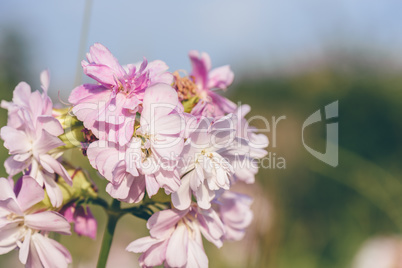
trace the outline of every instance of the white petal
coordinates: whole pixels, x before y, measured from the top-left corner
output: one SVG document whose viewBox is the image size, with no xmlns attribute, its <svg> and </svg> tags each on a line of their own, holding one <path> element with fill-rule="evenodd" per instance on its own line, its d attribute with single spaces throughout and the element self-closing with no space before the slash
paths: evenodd
<svg viewBox="0 0 402 268">
<path fill-rule="evenodd" d="M 179 224 L 176 228 L 171 237 L 169 241 L 168 246 L 166 252 L 166 261 L 169 266 L 174 267 L 181 267 L 185 265 L 187 261 L 188 245 L 188 234 L 187 227 L 183 224 Z"/>
<path fill-rule="evenodd" d="M 203 209 L 209 209 L 211 206 L 211 202 L 215 196 L 215 192 L 210 190 L 206 185 L 206 182 L 204 182 L 198 189 L 196 193 L 197 201 L 198 206 Z"/>
<path fill-rule="evenodd" d="M 19 260 L 22 262 L 20 263 L 26 264 L 27 262 L 30 247 L 31 237 L 31 231 L 28 231 L 24 238 L 24 240 L 21 247 L 20 246 L 19 256 Z"/>
<path fill-rule="evenodd" d="M 171 194 L 171 199 L 174 207 L 180 210 L 183 210 L 189 208 L 191 203 L 191 192 L 192 192 L 190 188 L 190 178 L 191 178 L 188 173 L 187 175 L 182 178 L 180 187 L 177 191 Z M 192 171 L 190 172 L 194 172 L 196 171 Z"/>
<path fill-rule="evenodd" d="M 189 239 L 188 252 L 188 259 L 187 263 L 186 268 L 208 268 L 208 258 L 203 248 L 197 243 L 193 240 Z"/>
</svg>

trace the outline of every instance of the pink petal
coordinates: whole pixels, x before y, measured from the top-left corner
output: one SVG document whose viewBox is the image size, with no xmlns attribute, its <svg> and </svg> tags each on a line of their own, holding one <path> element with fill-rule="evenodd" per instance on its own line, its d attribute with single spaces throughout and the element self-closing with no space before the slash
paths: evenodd
<svg viewBox="0 0 402 268">
<path fill-rule="evenodd" d="M 72 180 L 70 176 L 62 164 L 48 154 L 45 154 L 40 156 L 41 163 L 42 165 L 45 163 L 56 173 L 62 177 L 71 187 L 72 183 Z"/>
<path fill-rule="evenodd" d="M 84 209 L 82 206 L 78 207 L 75 213 L 75 222 L 74 229 L 77 234 L 89 237 L 93 239 L 94 240 L 96 239 L 97 229 L 97 222 L 95 218 L 93 216 L 90 209 L 87 206 L 86 211 L 86 213 Z"/>
<path fill-rule="evenodd" d="M 99 82 L 100 84 L 111 87 L 116 85 L 115 76 L 113 72 L 110 67 L 103 65 L 94 64 L 90 64 L 86 66 L 83 66 L 84 73 L 88 76 Z"/>
<path fill-rule="evenodd" d="M 141 253 L 146 251 L 152 246 L 164 240 L 162 240 L 153 238 L 149 236 L 148 236 L 136 240 L 132 242 L 127 246 L 126 250 L 132 252 L 137 253 Z"/>
<path fill-rule="evenodd" d="M 73 223 L 74 221 L 74 216 L 75 208 L 74 203 L 73 205 L 65 206 L 63 208 L 60 212 L 66 219 L 69 223 Z"/>
<path fill-rule="evenodd" d="M 198 210 L 199 213 L 197 215 L 198 220 L 200 224 L 201 229 L 200 227 L 202 233 L 206 239 L 212 243 L 214 243 L 219 249 L 222 245 L 222 240 L 225 233 L 225 228 L 221 220 L 216 212 L 212 209 L 212 208 L 207 210 L 199 209 Z"/>
<path fill-rule="evenodd" d="M 72 90 L 69 97 L 68 101 L 73 104 L 77 104 L 81 101 L 88 98 L 94 99 L 92 98 L 95 98 L 98 94 L 107 92 L 106 93 L 110 94 L 110 92 L 108 92 L 109 89 L 99 85 L 89 84 L 84 84 L 79 86 Z"/>
<path fill-rule="evenodd" d="M 26 108 L 29 104 L 29 98 L 31 94 L 31 87 L 25 82 L 20 82 L 15 88 L 13 94 L 13 103 L 19 106 L 26 106 Z"/>
<path fill-rule="evenodd" d="M 177 93 L 171 86 L 164 84 L 156 84 L 147 88 L 145 93 L 143 103 L 143 110 L 141 116 L 141 126 L 149 126 L 149 128 L 155 130 L 155 125 L 152 125 L 152 122 L 156 122 L 160 118 L 168 114 L 175 109 L 178 104 L 178 97 Z"/>
<path fill-rule="evenodd" d="M 145 194 L 145 177 L 143 176 L 139 176 L 141 177 L 135 177 L 134 180 L 133 184 L 131 185 L 129 193 L 126 199 L 125 199 L 120 200 L 129 203 L 136 203 L 140 202 L 143 198 Z"/>
<path fill-rule="evenodd" d="M 210 98 L 215 110 L 214 114 L 217 115 L 222 116 L 228 113 L 234 113 L 237 107 L 237 105 L 228 99 L 212 91 L 211 91 L 207 94 Z"/>
<path fill-rule="evenodd" d="M 25 224 L 31 228 L 44 231 L 52 232 L 56 232 L 67 235 L 71 235 L 71 230 L 70 232 L 71 227 L 67 220 L 60 214 L 56 212 L 52 211 L 44 211 L 46 212 L 41 212 L 33 214 L 27 215 L 25 217 Z"/>
<path fill-rule="evenodd" d="M 35 246 L 32 241 L 32 237 L 29 249 L 29 253 L 27 261 L 25 266 L 30 268 L 43 267 L 42 263 L 38 254 L 38 252 Z"/>
<path fill-rule="evenodd" d="M 203 209 L 209 209 L 211 206 L 211 202 L 215 196 L 215 192 L 209 189 L 205 180 L 198 188 L 196 192 L 196 197 L 198 206 Z"/>
<path fill-rule="evenodd" d="M 230 85 L 232 84 L 234 77 L 234 73 L 233 73 L 228 65 L 220 67 L 219 67 L 212 70 L 209 74 L 209 78 L 207 86 L 210 89 L 214 88 L 225 89 Z"/>
<path fill-rule="evenodd" d="M 143 254 L 141 256 L 139 259 L 139 264 L 144 267 L 153 267 L 161 265 L 165 261 L 166 251 L 168 243 L 168 239 L 157 244 L 153 245 Z"/>
<path fill-rule="evenodd" d="M 43 115 L 38 117 L 38 122 L 41 123 L 43 129 L 47 131 L 49 133 L 54 136 L 59 136 L 63 134 L 64 132 L 63 128 L 59 121 L 55 118 L 51 116 L 45 115 Z"/>
<path fill-rule="evenodd" d="M 1 128 L 1 137 L 4 141 L 4 145 L 8 150 L 9 148 L 10 154 L 18 154 L 25 153 L 31 150 L 32 146 L 25 132 L 6 126 L 5 126 Z"/>
<path fill-rule="evenodd" d="M 39 202 L 43 200 L 44 196 L 44 191 L 43 189 L 38 183 L 35 179 L 30 176 L 24 176 L 22 179 L 22 185 L 20 190 L 18 194 L 17 200 L 22 210 L 24 211 L 28 209 Z"/>
<path fill-rule="evenodd" d="M 156 60 L 149 63 L 146 69 L 149 70 L 149 76 L 152 83 L 152 84 L 159 83 L 172 84 L 173 80 L 173 76 L 171 73 L 167 72 L 168 68 L 169 68 L 165 62 L 158 60 Z"/>
<path fill-rule="evenodd" d="M 32 246 L 35 247 L 41 263 L 45 267 L 50 267 L 67 268 L 68 266 L 69 259 L 65 257 L 64 252 L 60 252 L 59 247 L 56 247 L 54 243 L 50 242 L 50 239 L 36 232 L 32 237 Z"/>
<path fill-rule="evenodd" d="M 21 247 L 20 246 L 19 256 L 19 260 L 22 262 L 20 263 L 26 264 L 27 262 L 30 247 L 31 237 L 31 231 L 28 231 L 24 238 L 24 240 Z"/>
<path fill-rule="evenodd" d="M 105 148 L 102 148 L 99 143 L 100 143 L 99 141 L 95 141 L 91 143 L 90 143 L 87 149 L 87 153 L 88 159 L 91 165 L 96 169 L 97 169 L 96 160 L 97 157 L 103 152 Z M 106 147 L 106 141 L 103 141 L 103 143 Z"/>
<path fill-rule="evenodd" d="M 207 85 L 208 77 L 208 73 L 211 67 L 211 62 L 210 58 L 208 54 L 204 53 L 201 54 L 201 59 L 198 51 L 189 51 L 189 55 L 192 66 L 192 71 L 191 75 L 195 77 L 195 80 L 196 84 L 200 85 L 202 89 L 206 89 Z"/>
<path fill-rule="evenodd" d="M 40 79 L 43 91 L 47 93 L 49 87 L 50 81 L 50 75 L 48 70 L 43 70 L 45 71 L 42 71 L 40 75 Z"/>
<path fill-rule="evenodd" d="M 170 209 L 157 212 L 150 217 L 147 223 L 147 227 L 150 231 L 151 238 L 152 237 L 161 239 L 169 237 L 178 221 L 189 211 L 181 211 Z"/>
<path fill-rule="evenodd" d="M 42 130 L 40 138 L 34 142 L 33 147 L 34 147 L 34 151 L 36 155 L 40 155 L 45 154 L 51 150 L 61 146 L 65 145 L 58 137 L 51 134 L 45 130 Z"/>
<path fill-rule="evenodd" d="M 4 163 L 5 168 L 7 173 L 12 176 L 13 176 L 27 168 L 28 168 L 31 162 L 29 159 L 27 161 L 21 162 L 14 160 L 14 158 L 13 156 L 9 156 Z"/>
<path fill-rule="evenodd" d="M 17 243 L 20 239 L 21 233 L 20 234 L 21 229 L 18 225 L 22 222 L 14 222 L 11 224 L 9 224 L 5 226 L 1 226 L 2 230 L 0 233 L 0 255 L 6 254 L 17 247 Z"/>
<path fill-rule="evenodd" d="M 146 188 L 148 196 L 151 197 L 157 193 L 160 187 L 160 186 L 156 180 L 155 176 L 151 174 L 149 175 L 145 175 Z"/>
<path fill-rule="evenodd" d="M 133 182 L 135 179 L 133 176 L 128 173 L 124 173 L 124 177 L 121 182 L 117 184 L 111 183 L 108 184 L 106 190 L 113 198 L 120 199 L 125 199 L 128 197 L 130 190 L 131 185 L 132 187 Z"/>
<path fill-rule="evenodd" d="M 188 173 L 188 175 L 184 176 L 181 181 L 181 185 L 177 191 L 171 194 L 172 203 L 174 207 L 180 210 L 184 210 L 190 207 L 191 201 L 190 179 L 190 177 L 191 177 Z M 194 172 L 196 171 L 191 171 Z"/>
<path fill-rule="evenodd" d="M 41 115 L 43 115 L 43 108 L 45 105 L 43 102 L 44 100 L 40 92 L 38 91 L 34 91 L 31 95 L 29 101 L 29 108 L 31 112 L 32 116 L 31 120 L 32 120 L 35 125 L 36 123 L 37 118 Z M 50 101 L 50 99 L 47 100 Z"/>
<path fill-rule="evenodd" d="M 22 211 L 17 202 L 17 199 L 10 184 L 8 180 L 4 178 L 0 178 L 0 207 L 12 212 L 13 212 L 18 215 L 23 215 Z"/>
<path fill-rule="evenodd" d="M 186 122 L 185 118 L 181 115 L 177 113 L 173 113 L 175 114 L 170 114 L 162 117 L 158 119 L 155 123 L 155 133 L 157 133 L 161 135 L 178 135 L 183 132 L 185 131 L 185 126 Z"/>
<path fill-rule="evenodd" d="M 208 258 L 202 246 L 201 246 L 196 242 L 190 238 L 188 246 L 188 258 L 186 267 L 191 268 L 208 268 Z"/>
<path fill-rule="evenodd" d="M 179 174 L 178 174 L 177 170 L 169 171 L 165 171 L 167 170 L 160 169 L 158 173 L 157 172 L 155 177 L 157 181 L 160 186 L 161 187 L 165 189 L 165 193 L 170 194 L 177 191 L 179 188 L 181 183 Z"/>
<path fill-rule="evenodd" d="M 58 208 L 62 205 L 63 199 L 62 191 L 54 180 L 54 175 L 52 174 L 46 173 L 45 171 L 41 171 L 37 173 L 38 178 L 40 176 L 42 177 L 38 179 L 40 179 L 44 181 L 46 191 L 50 199 L 51 203 L 53 207 Z"/>
<path fill-rule="evenodd" d="M 54 247 L 63 255 L 67 262 L 67 263 L 71 263 L 72 262 L 72 258 L 71 255 L 67 249 L 62 245 L 56 241 L 52 239 L 49 239 L 49 241 L 53 246 Z"/>
<path fill-rule="evenodd" d="M 187 227 L 183 224 L 179 224 L 176 228 L 171 237 L 168 244 L 166 252 L 166 261 L 169 266 L 174 267 L 180 267 L 184 266 L 187 262 L 188 252 L 188 232 Z"/>
<path fill-rule="evenodd" d="M 88 60 L 97 64 L 103 64 L 109 67 L 113 70 L 115 74 L 119 76 L 124 76 L 125 72 L 121 65 L 120 65 L 118 61 L 107 48 L 103 45 L 99 43 L 95 43 L 94 45 L 90 47 L 90 59 L 88 59 Z"/>
</svg>

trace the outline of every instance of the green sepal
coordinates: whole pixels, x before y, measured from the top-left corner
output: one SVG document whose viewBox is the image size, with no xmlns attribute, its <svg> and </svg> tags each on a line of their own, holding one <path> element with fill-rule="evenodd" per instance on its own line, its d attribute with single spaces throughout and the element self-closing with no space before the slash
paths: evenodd
<svg viewBox="0 0 402 268">
<path fill-rule="evenodd" d="M 97 199 L 98 195 L 93 186 L 83 171 L 79 169 L 67 169 L 67 171 L 72 178 L 73 183 L 71 187 L 62 177 L 58 177 L 57 184 L 61 190 L 63 197 L 63 201 L 61 206 L 56 208 L 52 206 L 48 195 L 45 189 L 45 196 L 43 200 L 32 207 L 32 211 L 38 211 L 49 210 L 58 211 L 65 205 L 69 203 L 77 201 L 81 202 L 90 199 Z"/>
<path fill-rule="evenodd" d="M 199 101 L 199 97 L 198 96 L 194 96 L 188 99 L 183 101 L 182 104 L 184 108 L 184 112 L 189 113 L 191 112 L 193 108 L 197 103 Z"/>
</svg>

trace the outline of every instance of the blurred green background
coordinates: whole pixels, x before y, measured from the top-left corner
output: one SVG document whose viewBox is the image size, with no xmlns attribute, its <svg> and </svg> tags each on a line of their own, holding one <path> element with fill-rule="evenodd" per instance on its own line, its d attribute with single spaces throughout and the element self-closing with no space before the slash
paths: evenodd
<svg viewBox="0 0 402 268">
<path fill-rule="evenodd" d="M 271 143 L 267 150 L 286 161 L 286 169 L 273 168 L 260 169 L 254 186 L 240 185 L 237 189 L 255 197 L 253 208 L 255 219 L 241 242 L 226 242 L 221 250 L 204 241 L 211 267 L 329 268 L 350 267 L 358 250 L 367 239 L 377 235 L 402 234 L 402 164 L 402 145 L 401 141 L 402 125 L 402 69 L 386 58 L 377 55 L 375 50 L 362 50 L 358 47 L 351 50 L 340 49 L 329 51 L 324 60 L 299 65 L 297 68 L 280 68 L 265 72 L 243 72 L 227 93 L 228 98 L 252 106 L 249 116 L 262 115 L 272 124 L 272 117 L 287 116 L 277 124 L 276 147 L 272 145 L 273 131 L 267 133 Z M 335 168 L 327 165 L 310 155 L 302 145 L 302 125 L 309 115 L 335 100 L 339 102 L 339 165 Z M 0 100 L 11 100 L 13 89 L 19 81 L 27 81 L 37 89 L 39 84 L 38 74 L 30 70 L 32 56 L 26 39 L 15 30 L 3 31 L 0 46 Z M 125 216 L 118 225 L 108 267 L 137 267 L 138 256 L 124 251 L 129 242 L 147 234 L 144 220 Z M 98 241 L 76 237 L 61 237 L 61 241 L 73 255 L 73 267 L 91 267 L 95 265 L 105 222 L 105 215 L 101 209 L 93 208 L 99 224 Z M 321 152 L 325 151 L 325 121 L 306 128 L 306 144 Z M 19 267 L 18 257 L 15 252 L 0 257 L 0 267 Z M 68 157 L 74 159 L 75 164 L 88 167 L 87 161 L 77 153 L 71 153 Z M 95 173 L 91 172 L 104 197 L 109 198 L 103 193 L 105 184 Z M 0 110 L 0 126 L 6 125 L 6 111 Z M 0 146 L 0 163 L 4 162 L 8 152 Z M 0 164 L 0 176 L 6 176 L 4 169 Z M 57 103 L 57 94 L 52 99 Z"/>
</svg>

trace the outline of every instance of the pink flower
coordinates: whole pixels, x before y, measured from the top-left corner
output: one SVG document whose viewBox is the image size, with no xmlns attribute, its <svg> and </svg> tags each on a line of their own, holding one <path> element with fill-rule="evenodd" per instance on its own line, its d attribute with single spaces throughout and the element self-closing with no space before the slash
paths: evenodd
<svg viewBox="0 0 402 268">
<path fill-rule="evenodd" d="M 235 118 L 237 122 L 236 132 L 236 136 L 241 138 L 246 141 L 249 148 L 249 153 L 242 155 L 228 155 L 227 160 L 233 165 L 234 169 L 234 173 L 233 177 L 234 181 L 240 180 L 248 184 L 254 183 L 255 179 L 255 175 L 257 174 L 259 167 L 257 159 L 261 159 L 267 155 L 267 151 L 265 149 L 269 143 L 268 137 L 262 134 L 257 134 L 258 130 L 257 128 L 250 126 L 248 122 L 245 117 L 250 110 L 250 105 L 242 105 L 237 108 Z"/>
<path fill-rule="evenodd" d="M 209 55 L 206 53 L 201 53 L 201 56 L 198 51 L 190 51 L 189 55 L 192 65 L 192 71 L 190 76 L 193 77 L 197 86 L 197 95 L 200 99 L 196 106 L 193 109 L 191 113 L 197 116 L 221 117 L 228 113 L 233 113 L 236 108 L 236 104 L 216 93 L 213 89 L 218 89 L 225 90 L 233 82 L 234 76 L 228 65 L 211 70 L 211 61 Z"/>
<path fill-rule="evenodd" d="M 141 267 L 151 267 L 161 265 L 164 263 L 165 267 L 208 267 L 208 260 L 203 248 L 201 233 L 209 241 L 213 243 L 218 247 L 222 246 L 222 238 L 224 234 L 224 229 L 223 225 L 215 211 L 211 209 L 207 210 L 201 210 L 195 206 L 187 210 L 181 211 L 174 209 L 170 209 L 158 212 L 151 216 L 146 225 L 150 231 L 150 236 L 138 239 L 131 243 L 127 248 L 128 252 L 143 253 L 139 260 Z"/>
<path fill-rule="evenodd" d="M 173 80 L 173 76 L 165 71 L 169 68 L 163 61 L 154 61 L 148 64 L 145 59 L 141 65 L 128 64 L 125 68 L 121 66 L 108 49 L 99 43 L 95 43 L 90 49 L 90 51 L 87 55 L 88 62 L 84 61 L 82 63 L 84 73 L 98 82 L 98 84 L 86 84 L 79 86 L 73 90 L 68 101 L 74 105 L 73 111 L 79 120 L 83 121 L 85 127 L 91 130 L 95 136 L 101 140 L 106 140 L 124 145 L 129 142 L 134 132 L 134 126 L 136 113 L 140 111 L 140 106 L 144 97 L 145 91 L 148 87 L 157 83 L 162 83 L 171 84 Z"/>
<path fill-rule="evenodd" d="M 399 235 L 389 235 L 387 236 L 378 236 L 372 237 L 365 241 L 360 248 L 355 256 L 351 266 L 353 268 L 402 268 L 402 241 Z"/>
<path fill-rule="evenodd" d="M 64 178 L 68 183 L 72 183 L 70 176 L 60 162 L 56 160 L 62 154 L 55 149 L 65 144 L 57 137 L 65 132 L 64 131 L 59 121 L 52 116 L 52 103 L 45 90 L 42 94 L 38 91 L 32 93 L 29 85 L 21 81 L 14 91 L 13 102 L 9 103 L 3 102 L 1 106 L 7 108 L 9 112 L 8 125 L 2 128 L 0 133 L 1 137 L 4 141 L 4 145 L 9 151 L 10 156 L 5 162 L 5 166 L 7 173 L 11 176 L 15 175 L 23 171 L 36 179 L 41 186 L 45 185 L 53 206 L 58 207 L 62 204 L 62 193 L 55 181 L 55 173 Z M 42 87 L 47 91 L 47 72 L 41 74 L 42 82 L 46 83 Z"/>
<path fill-rule="evenodd" d="M 140 127 L 137 131 L 137 135 L 144 141 L 142 149 L 145 153 L 144 157 L 141 160 L 141 171 L 146 177 L 147 181 L 153 181 L 153 186 L 146 190 L 150 196 L 154 194 L 159 190 L 158 184 L 162 187 L 169 193 L 177 190 L 180 183 L 177 168 L 177 161 L 183 149 L 184 139 L 182 136 L 185 128 L 185 120 L 181 114 L 182 108 L 176 92 L 172 87 L 162 84 L 158 84 L 148 89 L 145 94 L 144 98 L 143 109 L 140 120 Z"/>
<path fill-rule="evenodd" d="M 50 211 L 39 212 L 37 211 L 32 211 L 31 207 L 44 199 L 44 191 L 32 177 L 26 176 L 22 178 L 22 184 L 17 196 L 13 191 L 9 181 L 4 178 L 0 178 L 0 254 L 5 254 L 16 248 L 20 248 L 19 257 L 20 261 L 28 267 L 67 267 L 68 263 L 71 263 L 71 257 L 68 251 L 59 243 L 46 237 L 48 232 L 55 232 L 70 235 L 70 225 L 65 218 L 56 212 Z"/>
<path fill-rule="evenodd" d="M 138 168 L 139 165 L 138 160 L 142 156 L 141 145 L 141 141 L 139 138 L 133 137 L 129 143 L 123 146 L 119 146 L 117 143 L 101 141 L 97 141 L 90 144 L 87 151 L 88 158 L 92 166 L 99 171 L 101 175 L 109 181 L 106 190 L 111 196 L 122 201 L 131 203 L 136 202 L 140 202 L 144 196 L 146 184 L 145 177 L 140 174 Z"/>
<path fill-rule="evenodd" d="M 244 236 L 245 230 L 250 224 L 253 218 L 253 214 L 250 208 L 252 201 L 250 197 L 246 195 L 228 191 L 225 191 L 218 199 L 216 203 L 219 205 L 219 214 L 221 219 L 224 224 L 225 228 L 225 234 L 224 238 L 227 240 L 241 240 Z"/>
<path fill-rule="evenodd" d="M 85 207 L 81 206 L 78 207 L 74 204 L 66 207 L 60 212 L 70 223 L 74 223 L 74 230 L 78 235 L 82 236 L 86 236 L 94 240 L 96 239 L 97 229 L 97 222 L 88 206 Z"/>
<path fill-rule="evenodd" d="M 230 162 L 227 161 L 228 156 L 237 155 L 243 155 L 247 152 L 248 148 L 243 140 L 236 137 L 235 125 L 231 114 L 214 121 L 211 119 L 205 118 L 199 122 L 197 129 L 191 133 L 184 147 L 182 156 L 181 171 L 182 178 L 180 187 L 178 191 L 172 194 L 172 202 L 175 207 L 182 210 L 188 208 L 191 203 L 191 197 L 193 193 L 199 206 L 204 209 L 209 209 L 215 196 L 215 192 L 222 189 L 227 190 L 230 188 L 230 177 L 234 174 L 234 169 Z"/>
<path fill-rule="evenodd" d="M 160 188 L 164 188 L 166 193 L 169 194 L 177 190 L 180 183 L 179 175 L 174 163 L 181 153 L 183 146 L 183 139 L 181 135 L 184 123 L 179 113 L 176 108 L 179 104 L 177 94 L 175 90 L 169 86 L 164 84 L 155 84 L 146 90 L 143 102 L 143 109 L 140 120 L 140 125 L 131 141 L 123 146 L 112 142 L 96 141 L 90 145 L 87 152 L 89 160 L 94 168 L 98 169 L 103 176 L 110 182 L 107 187 L 107 192 L 113 197 L 126 202 L 138 202 L 142 200 L 146 189 L 149 196 L 156 194 Z"/>
<path fill-rule="evenodd" d="M 40 76 L 40 78 L 42 85 L 43 93 L 36 91 L 32 93 L 31 88 L 26 82 L 20 82 L 14 89 L 12 102 L 8 102 L 3 100 L 1 102 L 1 107 L 8 110 L 8 117 L 7 126 L 17 129 L 25 129 L 24 123 L 31 120 L 34 125 L 39 124 L 43 124 L 49 121 L 49 132 L 54 131 L 56 135 L 60 130 L 54 121 L 58 121 L 47 118 L 47 116 L 52 116 L 52 102 L 47 94 L 49 83 L 49 75 L 48 71 L 43 71 Z"/>
</svg>

